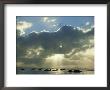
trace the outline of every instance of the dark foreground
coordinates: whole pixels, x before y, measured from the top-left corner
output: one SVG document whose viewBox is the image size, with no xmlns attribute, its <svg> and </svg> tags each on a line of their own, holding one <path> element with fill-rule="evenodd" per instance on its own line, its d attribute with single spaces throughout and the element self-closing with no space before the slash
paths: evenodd
<svg viewBox="0 0 110 90">
<path fill-rule="evenodd" d="M 94 74 L 94 70 L 84 70 L 76 69 L 72 69 L 58 68 L 18 68 L 17 66 L 16 70 L 16 74 Z"/>
</svg>

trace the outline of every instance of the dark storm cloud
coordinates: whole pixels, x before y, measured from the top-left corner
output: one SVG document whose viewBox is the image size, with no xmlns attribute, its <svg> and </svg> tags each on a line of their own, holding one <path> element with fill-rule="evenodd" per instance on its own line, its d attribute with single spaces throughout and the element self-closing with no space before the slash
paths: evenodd
<svg viewBox="0 0 110 90">
<path fill-rule="evenodd" d="M 46 32 L 36 33 L 34 32 L 29 34 L 25 36 L 19 36 L 19 32 L 17 32 L 17 61 L 19 62 L 23 62 L 25 64 L 30 64 L 28 63 L 32 64 L 33 63 L 39 65 L 44 62 L 45 58 L 54 54 L 64 54 L 66 58 L 69 58 L 76 53 L 82 50 L 86 50 L 86 49 L 94 47 L 94 43 L 89 40 L 94 40 L 94 28 L 90 29 L 92 30 L 86 33 L 83 33 L 81 30 L 73 29 L 73 27 L 69 26 L 63 26 L 59 31 L 55 32 Z M 74 52 L 73 51 L 70 55 L 66 55 L 73 49 L 75 49 Z"/>
</svg>

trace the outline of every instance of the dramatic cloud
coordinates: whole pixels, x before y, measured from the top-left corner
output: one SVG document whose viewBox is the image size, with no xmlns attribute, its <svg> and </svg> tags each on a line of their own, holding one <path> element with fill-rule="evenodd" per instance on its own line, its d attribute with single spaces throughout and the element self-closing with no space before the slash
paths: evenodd
<svg viewBox="0 0 110 90">
<path fill-rule="evenodd" d="M 94 33 L 94 29 L 92 29 L 89 31 L 85 33 L 84 33 L 80 30 L 71 26 L 63 26 L 56 31 L 58 32 L 46 32 L 46 30 L 43 30 L 43 31 L 39 33 L 33 32 L 28 35 L 24 37 L 21 37 L 17 38 L 17 67 L 46 67 L 57 67 L 72 68 L 89 69 L 94 69 Z M 45 22 L 47 19 L 49 18 L 45 18 Z M 21 55 L 18 55 L 19 54 Z"/>
<path fill-rule="evenodd" d="M 18 31 L 19 30 L 22 32 L 19 34 L 23 35 L 21 34 L 25 34 L 25 30 L 32 27 L 32 23 L 24 21 L 21 21 L 17 22 L 17 26 L 16 26 Z"/>
<path fill-rule="evenodd" d="M 63 55 L 65 54 L 54 54 L 45 58 L 45 63 L 43 63 L 49 67 L 54 67 L 61 68 L 59 67 L 68 68 L 75 68 L 86 69 L 84 68 L 89 69 L 94 69 L 94 49 L 92 48 L 88 49 L 87 49 L 83 51 L 83 50 L 79 52 L 78 52 L 73 55 L 69 57 L 68 58 Z"/>
</svg>

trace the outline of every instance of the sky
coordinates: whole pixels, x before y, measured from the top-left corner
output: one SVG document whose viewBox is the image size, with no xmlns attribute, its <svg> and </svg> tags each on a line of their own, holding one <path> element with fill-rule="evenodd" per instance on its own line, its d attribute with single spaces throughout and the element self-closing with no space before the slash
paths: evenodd
<svg viewBox="0 0 110 90">
<path fill-rule="evenodd" d="M 34 31 L 37 32 L 41 32 L 45 31 L 52 32 L 58 30 L 61 26 L 66 25 L 70 25 L 74 27 L 82 27 L 88 25 L 94 25 L 94 16 L 17 16 L 16 19 L 17 25 L 17 29 L 20 30 L 21 30 L 22 34 L 28 34 Z"/>
<path fill-rule="evenodd" d="M 31 67 L 43 68 L 41 67 L 48 68 L 54 68 L 52 67 L 59 68 L 77 68 L 89 70 L 94 70 L 94 29 L 95 31 L 94 22 L 94 17 L 92 16 L 59 16 L 55 17 L 55 16 L 50 17 L 46 16 L 45 17 L 37 16 L 17 16 L 16 18 L 17 24 L 16 28 L 17 32 L 17 36 L 16 41 L 17 39 L 16 50 L 17 53 L 16 58 L 17 63 L 16 66 L 19 67 Z M 35 33 L 30 33 L 33 32 Z M 19 32 L 20 30 L 20 34 Z"/>
</svg>

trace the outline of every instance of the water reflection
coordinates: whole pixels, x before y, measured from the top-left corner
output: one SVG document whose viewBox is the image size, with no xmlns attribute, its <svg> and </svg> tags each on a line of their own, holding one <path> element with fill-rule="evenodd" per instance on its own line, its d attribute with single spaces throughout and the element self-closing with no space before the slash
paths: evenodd
<svg viewBox="0 0 110 90">
<path fill-rule="evenodd" d="M 17 68 L 16 71 L 17 74 L 58 74 L 56 75 L 61 74 L 94 74 L 94 70 L 83 70 L 75 69 L 61 68 Z"/>
</svg>

